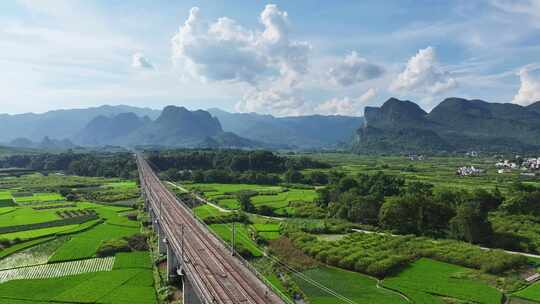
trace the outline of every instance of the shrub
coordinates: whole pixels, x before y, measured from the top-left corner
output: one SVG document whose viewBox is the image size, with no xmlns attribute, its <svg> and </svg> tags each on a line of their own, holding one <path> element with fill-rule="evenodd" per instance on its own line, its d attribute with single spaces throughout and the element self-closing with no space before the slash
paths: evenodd
<svg viewBox="0 0 540 304">
<path fill-rule="evenodd" d="M 123 239 L 117 239 L 113 240 L 110 240 L 102 242 L 96 253 L 98 257 L 112 256 L 119 252 L 130 252 L 132 248 L 130 248 L 127 240 Z"/>
</svg>

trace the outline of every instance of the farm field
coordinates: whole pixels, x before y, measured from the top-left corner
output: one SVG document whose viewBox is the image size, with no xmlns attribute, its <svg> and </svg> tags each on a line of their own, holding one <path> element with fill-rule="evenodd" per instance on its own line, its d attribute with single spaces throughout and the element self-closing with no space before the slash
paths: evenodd
<svg viewBox="0 0 540 304">
<path fill-rule="evenodd" d="M 313 269 L 305 270 L 302 274 L 313 280 L 320 282 L 334 291 L 352 301 L 359 304 L 402 304 L 409 303 L 395 292 L 377 287 L 377 280 L 368 276 L 331 267 L 319 267 Z M 336 297 L 314 286 L 299 278 L 298 275 L 293 275 L 297 283 L 312 304 L 332 304 L 338 301 Z"/>
<path fill-rule="evenodd" d="M 138 197 L 138 188 L 136 182 L 117 179 L 79 177 L 58 174 L 44 175 L 34 173 L 23 175 L 17 178 L 0 177 L 0 230 L 14 232 L 0 233 L 0 275 L 4 283 L 0 283 L 0 303 L 33 304 L 57 302 L 72 303 L 127 304 L 151 304 L 157 301 L 152 270 L 152 262 L 147 251 L 122 252 L 105 258 L 97 258 L 99 248 L 106 242 L 118 242 L 121 238 L 136 235 L 140 230 L 140 224 L 132 214 L 137 211 L 127 206 L 106 205 L 120 199 Z M 68 202 L 59 190 L 71 192 L 76 199 Z"/>
<path fill-rule="evenodd" d="M 386 278 L 382 281 L 384 286 L 401 292 L 414 301 L 420 303 L 444 303 L 441 298 L 443 297 L 452 298 L 459 300 L 485 304 L 492 303 L 500 303 L 502 295 L 499 291 L 483 282 L 462 277 L 468 270 L 466 268 L 446 263 L 436 261 L 429 259 L 423 258 L 416 261 L 395 276 Z"/>
<path fill-rule="evenodd" d="M 315 153 L 306 156 L 330 163 L 335 167 L 331 170 L 336 170 L 353 175 L 360 173 L 375 173 L 381 171 L 387 173 L 401 176 L 410 181 L 419 181 L 432 183 L 437 187 L 443 188 L 456 187 L 467 189 L 473 189 L 478 187 L 491 188 L 497 187 L 503 191 L 507 189 L 515 180 L 519 178 L 519 169 L 509 173 L 498 174 L 494 165 L 498 159 L 487 156 L 474 158 L 461 156 L 444 157 L 440 156 L 431 156 L 422 161 L 412 160 L 405 156 L 373 156 L 349 154 Z M 486 174 L 474 177 L 462 177 L 456 176 L 455 172 L 458 167 L 471 165 L 486 170 Z M 527 183 L 540 186 L 540 179 L 527 181 Z"/>
<path fill-rule="evenodd" d="M 272 186 L 245 184 L 199 184 L 198 183 L 185 185 L 187 188 L 202 192 L 205 197 L 214 203 L 226 209 L 237 210 L 241 207 L 236 196 L 239 192 L 247 191 L 254 192 L 251 201 L 255 207 L 266 206 L 271 208 L 275 212 L 279 214 L 287 214 L 287 210 L 291 202 L 296 202 L 300 201 L 307 202 L 313 202 L 317 196 L 316 191 L 312 189 L 305 189 L 287 188 L 279 186 Z"/>
<path fill-rule="evenodd" d="M 532 301 L 539 302 L 540 304 L 540 283 L 536 283 L 531 285 L 526 288 L 515 293 L 512 295 L 518 297 L 518 299 L 524 299 Z"/>
</svg>

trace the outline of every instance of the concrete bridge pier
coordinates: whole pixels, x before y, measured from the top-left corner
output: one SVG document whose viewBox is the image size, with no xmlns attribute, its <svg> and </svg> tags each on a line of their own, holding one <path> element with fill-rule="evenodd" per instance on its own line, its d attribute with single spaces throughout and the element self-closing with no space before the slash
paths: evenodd
<svg viewBox="0 0 540 304">
<path fill-rule="evenodd" d="M 160 255 L 163 254 L 167 254 L 167 242 L 166 238 L 165 233 L 164 233 L 160 223 L 158 222 L 156 226 L 157 228 L 156 235 L 157 233 L 158 239 L 158 251 Z"/>
<path fill-rule="evenodd" d="M 173 281 L 177 279 L 178 275 L 178 269 L 180 269 L 179 259 L 178 258 L 174 252 L 170 244 L 168 242 L 166 247 L 167 259 L 167 276 L 169 280 L 169 281 Z"/>
<path fill-rule="evenodd" d="M 183 302 L 181 303 L 188 304 L 203 304 L 201 300 L 198 298 L 196 293 L 191 283 L 184 274 L 183 276 L 182 274 L 183 297 Z"/>
</svg>

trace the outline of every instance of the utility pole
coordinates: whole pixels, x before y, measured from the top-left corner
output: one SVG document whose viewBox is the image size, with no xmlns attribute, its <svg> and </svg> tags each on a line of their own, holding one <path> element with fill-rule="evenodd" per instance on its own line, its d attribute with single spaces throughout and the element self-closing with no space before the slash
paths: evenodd
<svg viewBox="0 0 540 304">
<path fill-rule="evenodd" d="M 181 256 L 182 262 L 185 262 L 185 258 L 184 253 L 185 250 L 184 245 L 184 224 L 181 224 Z"/>
<path fill-rule="evenodd" d="M 235 253 L 235 241 L 236 227 L 235 222 L 232 222 L 232 254 L 234 257 Z"/>
</svg>

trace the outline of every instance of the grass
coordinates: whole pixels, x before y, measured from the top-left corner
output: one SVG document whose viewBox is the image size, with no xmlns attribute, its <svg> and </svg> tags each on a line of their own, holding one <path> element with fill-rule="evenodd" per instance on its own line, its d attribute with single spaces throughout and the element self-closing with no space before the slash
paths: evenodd
<svg viewBox="0 0 540 304">
<path fill-rule="evenodd" d="M 524 289 L 514 293 L 514 295 L 520 298 L 521 298 L 538 302 L 540 302 L 540 282 L 537 282 L 533 284 Z"/>
<path fill-rule="evenodd" d="M 281 236 L 280 231 L 280 225 L 277 223 L 260 223 L 258 224 L 253 224 L 252 226 L 257 232 L 258 236 L 259 236 L 266 240 L 273 240 L 278 238 Z"/>
<path fill-rule="evenodd" d="M 377 280 L 368 276 L 331 267 L 320 267 L 304 271 L 303 274 L 312 280 L 318 282 L 358 304 L 396 304 L 407 303 L 407 301 L 395 293 L 388 290 L 377 288 Z M 310 304 L 325 304 L 346 303 L 339 300 L 334 296 L 309 283 L 302 279 L 297 275 L 293 275 L 294 279 L 308 299 Z"/>
<path fill-rule="evenodd" d="M 195 215 L 204 220 L 204 219 L 209 217 L 212 216 L 219 216 L 225 214 L 225 213 L 220 211 L 211 205 L 204 204 L 194 208 L 193 211 Z"/>
<path fill-rule="evenodd" d="M 41 244 L 49 241 L 54 239 L 54 237 L 46 237 L 42 238 L 36 239 L 33 240 L 19 243 L 4 249 L 0 251 L 0 259 L 2 259 L 15 253 L 22 250 Z"/>
<path fill-rule="evenodd" d="M 85 224 L 72 224 L 74 225 L 69 225 L 37 229 L 31 230 L 4 234 L 0 235 L 0 237 L 6 239 L 10 240 L 19 239 L 25 240 L 30 239 L 39 238 L 61 233 L 65 233 L 76 230 Z"/>
<path fill-rule="evenodd" d="M 132 235 L 138 232 L 138 228 L 118 226 L 105 223 L 83 232 L 72 236 L 70 240 L 63 244 L 54 254 L 49 260 L 49 262 L 55 262 L 80 259 L 95 257 L 97 250 L 102 242 L 108 240 L 119 238 Z"/>
<path fill-rule="evenodd" d="M 57 193 L 33 193 L 33 195 L 29 196 L 15 197 L 15 202 L 20 205 L 26 205 L 34 203 L 42 203 L 49 202 L 64 201 L 65 199 L 63 196 Z"/>
<path fill-rule="evenodd" d="M 190 184 L 185 186 L 191 189 L 201 191 L 208 199 L 213 201 L 221 207 L 232 210 L 236 210 L 240 208 L 239 203 L 235 196 L 237 192 L 246 191 L 256 191 L 261 194 L 251 197 L 252 203 L 256 206 L 267 206 L 277 211 L 283 210 L 286 214 L 285 209 L 288 207 L 290 202 L 300 201 L 311 202 L 316 199 L 317 195 L 316 190 L 304 189 L 289 189 L 279 186 L 270 186 L 247 184 L 210 184 L 203 183 L 199 184 Z"/>
<path fill-rule="evenodd" d="M 33 209 L 30 207 L 20 207 L 9 213 L 0 214 L 0 227 L 19 225 L 41 223 L 60 219 L 61 218 L 55 213 L 60 210 L 66 210 L 64 209 L 54 209 L 42 210 L 38 211 Z"/>
<path fill-rule="evenodd" d="M 147 304 L 156 303 L 156 299 L 151 271 L 144 269 L 124 269 L 107 272 L 100 272 L 52 279 L 32 280 L 23 280 L 11 281 L 0 285 L 0 299 L 3 304 L 4 299 L 51 302 L 62 302 L 108 304 L 111 303 L 126 304 L 130 303 L 137 304 Z M 141 281 L 141 277 L 148 277 Z"/>
<path fill-rule="evenodd" d="M 6 207 L 13 206 L 16 204 L 13 202 L 13 198 L 10 192 L 4 191 L 0 191 L 0 207 Z"/>
<path fill-rule="evenodd" d="M 240 223 L 236 223 L 236 242 L 251 252 L 254 257 L 258 257 L 262 256 L 261 249 L 259 249 L 256 243 L 251 240 L 248 230 L 245 225 Z M 232 237 L 232 223 L 227 224 L 211 224 L 209 227 L 222 239 L 226 242 L 230 244 Z"/>
<path fill-rule="evenodd" d="M 148 252 L 140 252 L 120 253 L 116 254 L 115 263 L 113 269 L 124 269 L 137 268 L 152 269 L 152 261 Z"/>
<path fill-rule="evenodd" d="M 437 300 L 438 296 L 442 296 L 470 302 L 486 304 L 496 303 L 500 303 L 502 296 L 500 292 L 481 281 L 465 278 L 463 274 L 472 271 L 466 268 L 425 258 L 421 258 L 402 271 L 397 276 L 386 278 L 383 282 L 383 286 L 402 292 L 414 301 L 421 303 L 443 303 Z M 430 298 L 435 298 L 430 302 L 425 301 Z"/>
</svg>

